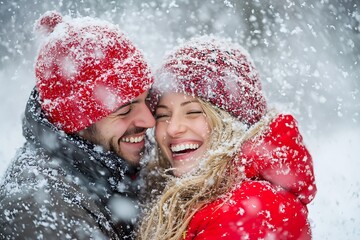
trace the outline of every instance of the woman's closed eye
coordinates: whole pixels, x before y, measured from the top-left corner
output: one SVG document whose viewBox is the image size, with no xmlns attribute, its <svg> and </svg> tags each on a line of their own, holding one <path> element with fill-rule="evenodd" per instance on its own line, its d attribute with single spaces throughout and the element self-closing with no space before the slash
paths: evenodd
<svg viewBox="0 0 360 240">
<path fill-rule="evenodd" d="M 162 120 L 167 119 L 171 117 L 171 114 L 169 113 L 156 113 L 155 115 L 155 119 L 158 120 Z M 201 114 L 203 114 L 205 113 L 201 110 L 191 110 L 186 112 L 186 115 L 191 117 L 195 117 Z"/>
<path fill-rule="evenodd" d="M 187 113 L 188 115 L 197 114 L 201 114 L 205 113 L 201 110 L 191 110 L 193 111 L 188 111 Z"/>
<path fill-rule="evenodd" d="M 161 120 L 166 119 L 170 117 L 170 115 L 166 113 L 156 113 L 155 116 L 156 121 L 157 120 Z"/>
<path fill-rule="evenodd" d="M 205 113 L 201 110 L 189 110 L 191 111 L 187 111 L 186 114 L 189 118 L 197 118 L 197 117 L 202 115 Z"/>
</svg>

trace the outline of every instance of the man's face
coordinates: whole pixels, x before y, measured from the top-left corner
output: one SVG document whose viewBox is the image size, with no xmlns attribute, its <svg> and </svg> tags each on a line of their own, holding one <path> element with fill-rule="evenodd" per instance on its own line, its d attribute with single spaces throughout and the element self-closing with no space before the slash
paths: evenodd
<svg viewBox="0 0 360 240">
<path fill-rule="evenodd" d="M 87 129 L 81 131 L 80 135 L 93 143 L 101 146 L 108 150 L 113 151 L 130 163 L 134 165 L 138 165 L 140 161 L 141 155 L 144 149 L 145 141 L 145 132 L 148 128 L 152 128 L 155 124 L 155 120 L 146 103 L 146 98 L 149 92 L 145 92 L 128 104 L 123 105 L 117 110 L 108 116 L 100 120 Z"/>
</svg>

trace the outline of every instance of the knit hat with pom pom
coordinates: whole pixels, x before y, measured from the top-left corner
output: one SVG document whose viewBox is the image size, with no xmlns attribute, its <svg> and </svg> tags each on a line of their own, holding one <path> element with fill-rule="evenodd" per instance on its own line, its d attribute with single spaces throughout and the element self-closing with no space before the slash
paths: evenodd
<svg viewBox="0 0 360 240">
<path fill-rule="evenodd" d="M 56 12 L 47 12 L 35 23 L 35 30 L 45 36 L 39 51 L 35 67 L 35 72 L 37 80 L 36 85 L 39 92 L 41 105 L 47 117 L 54 125 L 68 133 L 80 131 L 113 112 L 122 105 L 133 100 L 151 87 L 153 80 L 150 70 L 141 53 L 124 35 L 116 26 L 107 22 L 87 17 L 73 19 L 67 16 L 62 16 Z"/>
<path fill-rule="evenodd" d="M 176 49 L 166 57 L 162 66 L 157 72 L 154 87 L 154 92 L 158 95 L 169 91 L 183 93 L 201 98 L 226 111 L 247 125 L 251 125 L 257 122 L 266 112 L 266 101 L 261 92 L 261 83 L 257 72 L 247 52 L 240 46 L 227 41 L 213 38 L 205 35 L 204 37 L 196 38 L 188 42 Z"/>
</svg>

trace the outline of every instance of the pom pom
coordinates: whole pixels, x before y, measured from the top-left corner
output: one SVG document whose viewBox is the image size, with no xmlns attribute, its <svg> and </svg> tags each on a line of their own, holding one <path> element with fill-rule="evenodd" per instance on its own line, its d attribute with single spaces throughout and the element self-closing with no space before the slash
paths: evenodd
<svg viewBox="0 0 360 240">
<path fill-rule="evenodd" d="M 62 21 L 62 15 L 59 13 L 55 11 L 49 11 L 45 13 L 37 20 L 37 21 L 35 24 L 35 30 L 40 32 L 41 33 L 49 34 L 53 31 L 57 24 L 61 23 Z"/>
</svg>

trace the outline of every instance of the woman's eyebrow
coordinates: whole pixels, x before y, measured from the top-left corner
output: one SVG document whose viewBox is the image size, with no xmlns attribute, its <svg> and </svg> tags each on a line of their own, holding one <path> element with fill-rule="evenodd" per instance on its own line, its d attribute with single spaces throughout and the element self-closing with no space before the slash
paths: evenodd
<svg viewBox="0 0 360 240">
<path fill-rule="evenodd" d="M 189 100 L 191 101 L 187 101 L 180 104 L 182 106 L 184 106 L 191 103 L 199 103 L 199 101 L 197 100 Z"/>
<path fill-rule="evenodd" d="M 167 108 L 165 109 L 169 108 L 165 105 L 160 105 L 160 104 L 155 107 L 157 108 Z"/>
</svg>

